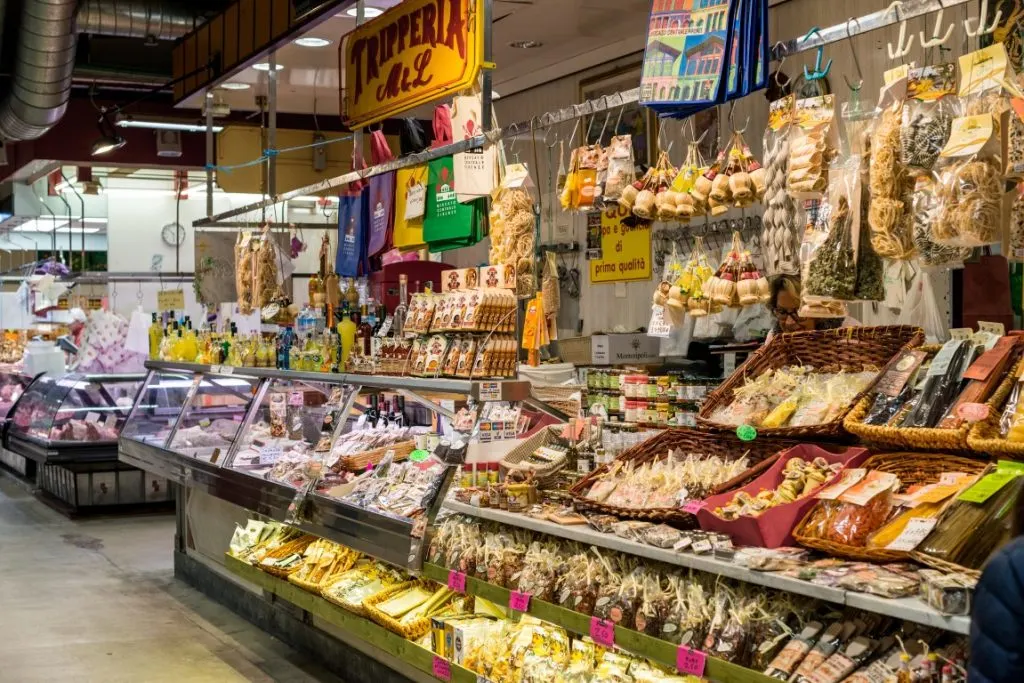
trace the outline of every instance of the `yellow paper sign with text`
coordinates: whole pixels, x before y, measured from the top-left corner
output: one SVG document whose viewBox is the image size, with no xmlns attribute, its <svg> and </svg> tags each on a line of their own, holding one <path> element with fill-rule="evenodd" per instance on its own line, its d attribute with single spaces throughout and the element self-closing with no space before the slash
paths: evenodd
<svg viewBox="0 0 1024 683">
<path fill-rule="evenodd" d="M 343 119 L 351 128 L 376 122 L 469 87 L 475 83 L 482 64 L 483 40 L 481 0 L 407 0 L 348 34 L 339 53 L 340 71 L 343 75 L 342 91 Z"/>
<path fill-rule="evenodd" d="M 651 228 L 649 223 L 641 223 L 637 225 L 625 225 L 622 220 L 630 215 L 628 210 L 616 205 L 602 211 L 600 215 L 601 245 L 601 257 L 590 261 L 590 278 L 592 283 L 605 283 L 651 279 Z"/>
</svg>

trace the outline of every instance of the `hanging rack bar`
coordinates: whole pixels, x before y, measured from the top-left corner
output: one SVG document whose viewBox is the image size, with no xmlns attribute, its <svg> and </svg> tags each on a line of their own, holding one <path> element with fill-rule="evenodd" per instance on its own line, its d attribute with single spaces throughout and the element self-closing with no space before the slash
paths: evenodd
<svg viewBox="0 0 1024 683">
<path fill-rule="evenodd" d="M 485 134 L 360 170 L 353 171 L 270 197 L 270 198 L 193 221 L 193 227 L 216 227 L 228 219 L 259 210 L 296 197 L 336 190 L 354 181 L 413 166 L 446 156 L 480 148 L 489 143 L 494 143 L 512 133 L 521 134 L 523 130 L 541 129 L 611 110 L 625 105 L 639 102 L 639 87 L 544 114 L 529 121 L 515 123 L 489 131 Z M 965 4 L 971 0 L 912 0 L 904 0 L 898 11 L 894 9 L 884 9 L 856 18 L 856 28 L 848 31 L 849 20 L 820 30 L 805 41 L 801 37 L 778 43 L 772 49 L 772 61 L 879 29 L 941 9 L 947 9 Z"/>
<path fill-rule="evenodd" d="M 784 56 L 788 57 L 801 52 L 840 41 L 850 37 L 883 28 L 942 9 L 949 9 L 970 2 L 971 0 L 933 0 L 906 0 L 897 8 L 887 8 L 856 18 L 857 25 L 851 32 L 847 33 L 847 24 L 852 23 L 848 20 L 819 31 L 806 40 L 801 37 L 776 44 L 773 48 L 771 57 L 772 61 L 778 61 Z"/>
</svg>

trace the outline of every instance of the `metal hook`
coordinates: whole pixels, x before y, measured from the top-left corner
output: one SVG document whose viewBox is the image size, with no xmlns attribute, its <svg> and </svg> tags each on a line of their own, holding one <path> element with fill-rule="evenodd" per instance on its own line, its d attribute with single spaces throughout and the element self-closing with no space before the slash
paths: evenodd
<svg viewBox="0 0 1024 683">
<path fill-rule="evenodd" d="M 907 39 L 906 33 L 907 25 L 907 21 L 903 16 L 901 9 L 903 4 L 902 0 L 896 0 L 889 5 L 885 11 L 886 15 L 891 9 L 895 14 L 897 19 L 900 20 L 900 26 L 896 50 L 894 50 L 891 43 L 887 43 L 887 52 L 890 60 L 895 60 L 906 56 L 911 50 L 914 40 L 913 34 Z"/>
<path fill-rule="evenodd" d="M 804 69 L 804 76 L 806 81 L 811 81 L 820 80 L 826 77 L 831 69 L 832 59 L 830 58 L 822 70 L 822 64 L 824 52 L 824 48 L 821 44 L 817 49 L 814 70 L 809 73 L 805 64 Z M 803 42 L 808 41 L 811 37 L 816 35 L 821 38 L 819 27 L 814 27 L 800 40 Z"/>
<path fill-rule="evenodd" d="M 783 41 L 778 41 L 773 47 L 772 51 L 773 55 L 777 51 L 781 52 L 781 55 L 779 59 L 779 64 L 775 71 L 774 76 L 775 85 L 779 88 L 783 88 L 784 84 L 779 81 L 779 76 L 782 71 L 785 62 L 788 55 L 788 49 Z"/>
<path fill-rule="evenodd" d="M 557 130 L 554 121 L 554 115 L 547 111 L 541 118 L 541 126 L 546 128 L 543 140 L 544 143 L 547 148 L 551 149 L 558 144 Z M 549 136 L 553 133 L 556 135 L 555 140 L 550 143 L 548 142 Z"/>
<path fill-rule="evenodd" d="M 569 142 L 568 147 L 572 150 L 576 136 L 581 124 L 581 119 L 576 117 L 576 122 L 571 135 L 568 142 Z"/>
<path fill-rule="evenodd" d="M 603 144 L 604 136 L 606 132 L 608 124 L 610 120 L 611 112 L 609 109 L 606 114 L 606 117 L 602 127 L 600 135 L 598 139 L 598 144 Z"/>
<path fill-rule="evenodd" d="M 977 25 L 972 28 L 974 20 L 968 17 L 963 20 L 963 24 L 967 35 L 971 37 L 979 37 L 979 36 L 993 33 L 1002 18 L 1001 8 L 997 5 L 996 13 L 990 25 L 986 27 L 984 24 L 988 9 L 988 0 L 982 0 L 979 15 L 977 19 Z"/>
<path fill-rule="evenodd" d="M 852 85 L 846 74 L 843 74 L 843 78 L 851 92 L 859 92 L 863 85 L 864 81 L 862 72 L 856 52 L 849 27 L 850 22 L 856 23 L 858 30 L 860 34 L 860 24 L 858 18 L 850 17 L 846 23 L 846 27 L 847 39 L 849 43 L 851 52 L 858 77 L 858 81 L 856 86 Z"/>
<path fill-rule="evenodd" d="M 937 12 L 931 39 L 926 40 L 925 36 L 923 31 L 919 32 L 919 38 L 922 48 L 929 48 L 944 44 L 951 36 L 954 29 L 954 25 L 951 21 L 944 34 L 940 36 L 941 25 L 944 12 L 944 6 L 942 0 L 939 0 L 940 8 Z"/>
<path fill-rule="evenodd" d="M 621 122 L 625 107 L 625 104 L 620 106 L 615 126 L 613 130 L 613 135 L 618 135 L 619 133 Z"/>
<path fill-rule="evenodd" d="M 730 102 L 730 106 L 727 118 L 731 132 L 734 134 L 739 134 L 741 135 L 745 132 L 749 125 L 750 120 L 750 116 L 748 115 L 743 128 L 739 130 L 736 129 L 734 122 L 734 112 L 736 103 L 734 102 Z"/>
</svg>

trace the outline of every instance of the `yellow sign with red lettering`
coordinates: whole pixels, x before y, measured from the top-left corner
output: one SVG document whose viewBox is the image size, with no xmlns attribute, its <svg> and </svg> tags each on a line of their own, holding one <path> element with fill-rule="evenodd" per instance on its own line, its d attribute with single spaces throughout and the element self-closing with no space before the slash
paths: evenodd
<svg viewBox="0 0 1024 683">
<path fill-rule="evenodd" d="M 639 221 L 627 225 L 622 220 L 630 215 L 630 211 L 616 204 L 600 212 L 600 234 L 601 256 L 590 261 L 591 283 L 601 283 L 646 280 L 651 278 L 651 230 L 650 223 Z"/>
<path fill-rule="evenodd" d="M 472 86 L 476 82 L 483 60 L 483 34 L 481 0 L 406 0 L 375 19 L 357 28 L 346 37 L 339 51 L 340 71 L 343 75 L 341 101 L 344 122 L 351 127 L 367 125 Z"/>
</svg>

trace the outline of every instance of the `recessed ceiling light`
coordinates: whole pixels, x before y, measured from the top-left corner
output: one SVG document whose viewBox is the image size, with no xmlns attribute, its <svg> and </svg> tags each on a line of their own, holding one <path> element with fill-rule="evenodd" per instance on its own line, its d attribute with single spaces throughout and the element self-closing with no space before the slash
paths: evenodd
<svg viewBox="0 0 1024 683">
<path fill-rule="evenodd" d="M 252 68 L 259 71 L 270 71 L 270 65 L 267 61 L 263 63 L 258 63 L 253 65 Z M 279 71 L 283 70 L 285 67 L 281 64 L 276 64 L 276 70 Z"/>
<path fill-rule="evenodd" d="M 508 44 L 510 47 L 522 49 L 526 49 L 539 48 L 544 44 L 542 42 L 531 40 L 523 40 L 521 41 L 514 41 Z"/>
<path fill-rule="evenodd" d="M 304 47 L 316 48 L 323 47 L 331 44 L 331 41 L 323 38 L 315 37 L 302 37 L 294 41 L 295 44 Z"/>
<path fill-rule="evenodd" d="M 383 14 L 383 10 L 375 7 L 364 7 L 364 18 L 368 19 L 377 17 Z M 357 7 L 351 7 L 346 10 L 346 14 L 351 17 L 356 18 L 358 12 Z"/>
<path fill-rule="evenodd" d="M 249 89 L 250 85 L 246 83 L 234 82 L 230 82 L 219 85 L 219 87 L 226 90 L 242 90 Z"/>
</svg>

